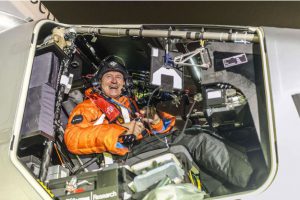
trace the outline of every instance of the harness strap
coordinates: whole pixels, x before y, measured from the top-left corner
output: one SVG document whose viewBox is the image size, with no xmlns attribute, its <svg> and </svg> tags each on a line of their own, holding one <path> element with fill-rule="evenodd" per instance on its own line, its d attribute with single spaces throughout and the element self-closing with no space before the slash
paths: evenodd
<svg viewBox="0 0 300 200">
<path fill-rule="evenodd" d="M 92 94 L 87 97 L 105 114 L 109 121 L 109 122 L 113 122 L 114 121 L 120 116 L 120 112 L 116 107 L 115 105 L 107 101 L 106 100 L 105 98 L 99 95 L 93 94 Z"/>
<path fill-rule="evenodd" d="M 120 123 L 120 124 L 125 123 L 129 123 L 130 121 L 130 111 L 124 106 L 118 102 L 117 102 L 111 98 L 107 97 L 104 95 L 100 95 L 96 93 L 94 93 L 87 96 L 104 114 L 95 122 L 95 125 L 102 124 L 104 120 L 105 117 L 107 117 L 110 123 L 114 121 L 116 121 Z"/>
<path fill-rule="evenodd" d="M 106 115 L 103 113 L 100 117 L 94 124 L 95 125 L 103 124 L 104 118 L 105 120 Z"/>
</svg>

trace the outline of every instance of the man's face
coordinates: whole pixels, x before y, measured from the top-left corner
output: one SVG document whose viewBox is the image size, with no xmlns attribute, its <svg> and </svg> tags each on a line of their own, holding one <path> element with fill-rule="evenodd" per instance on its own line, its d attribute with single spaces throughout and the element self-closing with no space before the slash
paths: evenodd
<svg viewBox="0 0 300 200">
<path fill-rule="evenodd" d="M 119 98 L 122 92 L 122 88 L 123 88 L 125 83 L 124 78 L 122 73 L 115 71 L 112 71 L 105 73 L 100 81 L 101 87 L 105 95 L 112 98 Z"/>
</svg>

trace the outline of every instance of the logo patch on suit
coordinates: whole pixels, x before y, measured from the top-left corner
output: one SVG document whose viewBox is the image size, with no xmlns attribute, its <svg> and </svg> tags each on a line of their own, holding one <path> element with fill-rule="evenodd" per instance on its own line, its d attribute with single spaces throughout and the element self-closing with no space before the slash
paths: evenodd
<svg viewBox="0 0 300 200">
<path fill-rule="evenodd" d="M 71 123 L 73 124 L 77 124 L 82 122 L 83 120 L 83 116 L 81 115 L 75 115 L 72 120 Z"/>
</svg>

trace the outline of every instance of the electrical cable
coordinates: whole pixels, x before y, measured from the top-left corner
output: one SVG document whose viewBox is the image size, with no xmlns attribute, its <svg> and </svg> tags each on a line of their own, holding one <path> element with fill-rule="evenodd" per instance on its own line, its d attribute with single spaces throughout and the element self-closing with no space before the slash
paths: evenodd
<svg viewBox="0 0 300 200">
<path fill-rule="evenodd" d="M 194 107 L 197 101 L 195 99 L 192 105 L 189 110 L 188 114 L 187 115 L 186 121 L 182 130 L 181 133 L 177 136 L 175 141 L 176 141 L 180 140 L 183 136 L 184 131 L 185 132 L 188 122 L 188 121 L 190 117 Z M 146 116 L 148 120 L 149 118 L 149 106 L 152 98 L 155 92 L 161 88 L 159 87 L 158 87 L 154 90 L 153 90 L 147 102 Z M 169 145 L 175 144 L 174 142 L 168 143 L 168 142 L 163 140 L 158 136 L 155 134 L 153 134 L 159 141 L 166 144 L 167 148 L 169 148 Z M 150 129 L 150 132 L 152 132 L 152 130 L 151 125 L 149 121 L 147 121 L 148 125 Z"/>
<path fill-rule="evenodd" d="M 174 142 L 168 142 L 165 135 L 164 137 L 165 141 L 161 139 L 158 135 L 154 134 L 153 134 L 158 140 L 159 141 L 165 144 L 166 144 L 166 150 L 162 152 L 168 152 L 170 147 L 170 145 L 177 144 Z M 161 88 L 159 87 L 157 87 L 157 88 L 153 90 L 147 102 L 146 116 L 148 120 L 149 118 L 149 108 L 151 100 L 156 91 L 157 91 Z M 187 124 L 188 121 L 192 111 L 197 101 L 195 100 L 192 105 L 187 116 L 187 118 L 186 122 L 182 131 L 177 138 L 180 136 L 182 137 L 183 134 L 186 128 Z M 151 123 L 150 125 L 149 119 L 147 122 L 150 129 L 150 132 L 152 132 Z M 150 141 L 146 144 L 151 145 L 152 145 L 151 143 L 155 141 L 153 140 L 154 141 Z M 129 154 L 128 153 L 125 160 L 127 160 Z M 133 154 L 133 150 L 132 148 L 132 152 Z M 146 140 L 146 138 L 143 139 Z"/>
<path fill-rule="evenodd" d="M 54 142 L 54 147 L 56 151 L 58 157 L 62 166 L 64 167 L 64 163 L 60 154 L 57 148 L 57 146 Z"/>
<path fill-rule="evenodd" d="M 84 170 L 89 166 L 95 162 L 100 158 L 97 157 L 99 156 L 95 157 L 82 164 L 79 168 L 74 171 L 74 175 L 75 175 L 82 171 L 83 170 Z"/>
<path fill-rule="evenodd" d="M 191 107 L 190 108 L 186 118 L 186 120 L 183 128 L 179 135 L 176 137 L 175 141 L 177 141 L 181 140 L 181 139 L 183 136 L 187 126 L 189 118 L 190 118 L 191 112 L 192 112 L 195 105 L 197 101 L 195 99 Z"/>
<path fill-rule="evenodd" d="M 157 87 L 157 88 L 153 90 L 147 102 L 147 106 L 146 109 L 147 107 L 146 111 L 146 115 L 147 119 L 149 119 L 149 108 L 151 100 L 155 92 L 157 91 L 162 87 Z M 156 135 L 157 134 L 153 134 L 159 141 L 166 144 L 167 147 L 168 145 L 168 143 L 167 143 Z M 149 121 L 150 120 L 147 120 L 148 125 L 149 127 L 151 133 L 152 131 L 151 125 Z"/>
<path fill-rule="evenodd" d="M 149 109 L 150 103 L 152 98 L 155 93 L 156 92 L 161 88 L 159 87 L 158 87 L 154 89 L 149 97 L 149 98 L 146 105 L 147 105 L 146 114 L 147 119 L 148 119 L 149 119 Z M 153 134 L 160 142 L 165 143 L 168 149 L 169 149 L 168 143 L 163 140 L 158 136 L 155 134 Z M 151 125 L 149 121 L 150 120 L 147 120 L 147 124 L 148 124 L 150 132 L 151 134 L 152 130 Z M 125 162 L 128 158 L 128 154 L 129 155 L 128 153 L 125 159 Z M 146 138 L 142 138 L 146 141 L 147 142 Z M 150 141 L 149 143 L 146 143 L 152 145 Z M 133 150 L 135 149 L 131 148 L 133 154 Z"/>
<path fill-rule="evenodd" d="M 187 126 L 189 118 L 190 118 L 191 112 L 192 112 L 194 107 L 196 103 L 195 99 L 192 105 L 189 110 L 188 114 L 187 115 L 186 121 L 182 130 L 181 133 L 182 134 L 185 130 Z"/>
</svg>

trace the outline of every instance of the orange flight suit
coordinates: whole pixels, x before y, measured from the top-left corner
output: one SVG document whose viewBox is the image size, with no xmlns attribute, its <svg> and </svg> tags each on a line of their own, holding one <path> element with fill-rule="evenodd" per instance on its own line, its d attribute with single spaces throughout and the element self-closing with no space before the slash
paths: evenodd
<svg viewBox="0 0 300 200">
<path fill-rule="evenodd" d="M 128 129 L 115 122 L 111 124 L 104 114 L 90 98 L 85 100 L 81 103 L 77 105 L 71 113 L 69 119 L 68 124 L 65 131 L 64 138 L 65 143 L 69 151 L 75 154 L 85 154 L 100 153 L 108 151 L 113 154 L 124 155 L 128 152 L 128 148 L 121 143 L 119 137 Z M 160 117 L 162 118 L 159 123 L 156 124 L 151 127 L 154 134 L 159 133 L 165 133 L 169 131 L 175 124 L 175 117 L 167 113 L 159 112 Z M 129 113 L 131 113 L 130 120 L 134 120 L 133 112 L 130 107 L 130 103 L 131 99 L 126 96 L 122 96 L 117 100 L 113 99 L 126 108 L 127 108 Z M 88 89 L 86 93 L 87 98 L 91 93 L 92 89 Z M 99 119 L 104 117 L 100 125 L 96 123 Z M 137 137 L 140 139 L 142 138 L 141 134 Z"/>
</svg>

